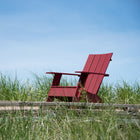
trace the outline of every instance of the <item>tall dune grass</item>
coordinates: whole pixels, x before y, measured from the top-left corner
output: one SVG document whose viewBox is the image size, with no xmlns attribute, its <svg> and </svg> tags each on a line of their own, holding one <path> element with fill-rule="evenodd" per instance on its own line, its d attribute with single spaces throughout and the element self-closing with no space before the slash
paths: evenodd
<svg viewBox="0 0 140 140">
<path fill-rule="evenodd" d="M 122 119 L 110 110 L 109 112 L 103 110 L 99 113 L 94 113 L 89 110 L 86 111 L 88 112 L 82 113 L 74 112 L 71 110 L 68 111 L 64 109 L 60 111 L 56 110 L 51 111 L 53 110 L 46 111 L 46 113 L 44 116 L 38 112 L 37 117 L 32 117 L 34 116 L 32 112 L 33 111 L 29 112 L 27 116 L 25 116 L 21 113 L 20 112 L 16 114 L 9 114 L 2 117 L 0 117 L 0 140 L 52 140 L 56 139 L 57 140 L 66 140 L 64 139 L 73 140 L 138 140 L 140 136 L 140 122 L 137 121 L 139 120 L 127 120 L 127 118 Z"/>
<path fill-rule="evenodd" d="M 51 77 L 49 78 L 43 75 L 41 76 L 37 76 L 39 75 L 34 74 L 35 80 L 33 82 L 28 79 L 27 80 L 25 83 L 21 82 L 16 75 L 14 79 L 9 76 L 8 76 L 1 74 L 0 77 L 0 100 L 20 101 L 45 101 L 48 92 L 51 84 L 52 79 Z"/>
<path fill-rule="evenodd" d="M 116 85 L 110 84 L 105 84 L 103 83 L 100 88 L 98 95 L 103 99 L 103 102 L 108 103 L 112 103 L 129 104 L 140 104 L 140 86 L 138 82 L 137 82 L 130 84 L 126 83 L 128 82 L 123 81 L 119 83 L 114 84 Z"/>
<path fill-rule="evenodd" d="M 34 74 L 34 80 L 32 81 L 31 82 L 28 78 L 27 81 L 25 83 L 21 83 L 21 82 L 16 75 L 14 79 L 9 76 L 8 76 L 1 74 L 0 75 L 0 100 L 4 100 L 28 101 L 45 101 L 49 90 L 51 85 L 52 80 L 52 76 L 48 77 L 47 75 L 43 75 L 37 76 L 39 75 Z M 99 91 L 98 95 L 101 97 L 104 103 L 116 103 L 135 104 L 139 104 L 140 102 L 140 84 L 137 82 L 130 84 L 124 81 L 121 81 L 123 82 L 109 84 L 103 83 L 100 88 Z M 72 85 L 76 85 L 77 80 L 73 79 L 75 80 L 68 81 L 67 79 L 62 79 L 60 85 L 65 85 L 63 86 Z"/>
</svg>

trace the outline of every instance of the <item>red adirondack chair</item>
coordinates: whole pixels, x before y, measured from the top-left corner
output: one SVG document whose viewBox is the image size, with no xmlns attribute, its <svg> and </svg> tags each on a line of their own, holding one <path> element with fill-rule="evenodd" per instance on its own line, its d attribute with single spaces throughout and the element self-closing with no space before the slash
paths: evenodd
<svg viewBox="0 0 140 140">
<path fill-rule="evenodd" d="M 89 101 L 87 102 L 97 102 L 101 103 L 102 101 L 102 100 L 97 94 L 100 86 L 104 77 L 105 76 L 109 76 L 109 74 L 105 74 L 107 68 L 113 54 L 114 53 L 109 53 L 107 54 L 90 54 L 84 67 L 83 71 L 76 71 L 76 73 L 74 74 L 67 73 L 51 72 L 45 72 L 48 74 L 54 74 L 54 78 L 48 94 L 47 101 L 48 102 L 50 102 L 54 100 L 54 98 L 57 98 L 61 100 L 66 100 L 71 102 L 72 101 L 78 101 L 82 99 L 87 100 Z M 78 86 L 59 86 L 60 80 L 62 75 L 70 75 L 79 76 L 79 81 L 77 85 Z M 81 74 L 76 74 L 79 73 Z"/>
</svg>

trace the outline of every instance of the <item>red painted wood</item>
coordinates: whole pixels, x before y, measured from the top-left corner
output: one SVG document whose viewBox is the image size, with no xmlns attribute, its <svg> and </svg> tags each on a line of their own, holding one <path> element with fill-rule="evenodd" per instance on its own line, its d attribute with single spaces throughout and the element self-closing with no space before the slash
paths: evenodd
<svg viewBox="0 0 140 140">
<path fill-rule="evenodd" d="M 91 90 L 91 86 L 94 86 L 94 84 L 96 81 L 94 80 L 95 78 L 94 77 L 96 77 L 97 75 L 89 74 L 86 81 L 85 89 L 87 92 L 92 92 L 92 90 Z M 90 62 L 90 67 L 88 69 L 89 72 L 95 72 L 100 57 L 100 55 L 93 55 L 94 56 L 92 60 L 92 62 Z M 84 70 L 83 71 L 84 71 Z M 93 80 L 93 81 L 92 80 Z M 91 83 L 92 82 L 92 83 Z"/>
<path fill-rule="evenodd" d="M 101 79 L 105 76 L 101 75 L 91 75 L 89 81 L 90 79 L 90 83 L 88 85 L 88 89 L 87 87 L 88 92 L 92 93 L 93 94 L 97 94 L 97 90 L 96 86 L 99 87 L 100 86 L 100 82 L 102 82 L 102 80 Z M 100 73 L 101 68 L 104 62 L 106 55 L 96 55 L 95 58 L 96 56 L 96 60 L 93 61 L 92 65 L 92 69 L 90 69 L 90 71 L 99 72 Z M 104 74 L 106 72 L 103 71 L 102 73 Z M 94 69 L 93 68 L 94 66 Z"/>
<path fill-rule="evenodd" d="M 92 74 L 88 75 L 87 81 L 86 82 L 85 89 L 89 92 L 93 94 L 97 94 L 99 88 L 104 76 L 103 75 L 104 73 L 105 75 L 106 70 L 112 55 L 112 52 L 111 54 L 95 55 L 94 54 L 94 58 L 91 65 L 93 66 L 91 67 L 90 67 L 89 71 L 91 72 L 92 70 L 93 74 L 95 71 L 95 73 L 99 72 L 97 73 L 102 73 L 102 75 L 100 75 Z"/>
<path fill-rule="evenodd" d="M 112 54 L 106 54 L 106 56 L 103 63 L 102 62 L 102 66 L 100 70 L 98 70 L 102 73 L 105 73 L 106 71 L 111 58 Z M 96 83 L 94 89 L 92 89 L 94 93 L 96 92 L 97 93 L 99 89 L 101 82 L 102 82 L 103 78 L 104 77 L 100 76 L 98 77 L 97 78 Z"/>
<path fill-rule="evenodd" d="M 56 73 L 54 76 L 53 83 L 52 81 L 52 86 L 59 86 L 60 80 L 62 76 L 62 74 L 60 73 Z"/>
<path fill-rule="evenodd" d="M 84 67 L 83 71 L 85 71 L 89 72 L 89 70 L 91 66 L 92 62 L 94 59 L 94 55 L 91 55 L 91 53 L 88 57 L 88 58 Z"/>
<path fill-rule="evenodd" d="M 79 74 L 67 73 L 55 72 L 46 72 L 46 74 L 58 74 L 67 75 L 80 76 Z"/>
<path fill-rule="evenodd" d="M 74 71 L 77 73 L 82 73 L 89 74 L 93 74 L 100 75 L 109 76 L 109 74 L 99 73 L 92 72 L 82 71 Z"/>
<path fill-rule="evenodd" d="M 47 101 L 50 101 L 54 99 L 54 97 L 71 97 L 75 100 L 73 101 L 79 101 L 81 97 L 80 98 L 81 93 L 80 89 L 82 84 L 82 89 L 84 89 L 87 93 L 87 97 L 89 101 L 97 102 L 101 102 L 101 98 L 98 96 L 97 95 L 98 91 L 104 77 L 105 76 L 109 76 L 109 74 L 105 74 L 106 70 L 111 59 L 113 53 L 108 53 L 110 54 L 101 54 L 97 55 L 91 54 L 89 55 L 85 65 L 83 71 L 76 71 L 76 73 L 82 73 L 80 74 L 61 73 L 57 72 L 47 72 L 47 74 L 54 74 L 54 78 L 49 92 Z M 61 77 L 63 74 L 66 75 L 71 75 L 80 76 L 79 81 L 77 85 L 77 87 L 70 86 L 68 87 L 62 86 L 58 86 L 60 81 Z M 71 101 L 71 98 L 69 98 L 70 100 L 68 101 Z"/>
<path fill-rule="evenodd" d="M 68 97 L 75 97 L 75 95 L 77 87 L 58 87 L 54 86 L 56 87 L 51 87 L 50 91 L 49 92 L 49 96 L 57 97 L 61 96 Z"/>
</svg>

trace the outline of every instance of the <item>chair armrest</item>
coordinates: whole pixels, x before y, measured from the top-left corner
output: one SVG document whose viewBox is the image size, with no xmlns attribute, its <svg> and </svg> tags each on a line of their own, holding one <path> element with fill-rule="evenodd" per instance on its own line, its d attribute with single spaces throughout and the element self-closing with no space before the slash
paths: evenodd
<svg viewBox="0 0 140 140">
<path fill-rule="evenodd" d="M 46 74 L 56 74 L 67 75 L 80 76 L 80 74 L 76 74 L 68 73 L 54 72 L 46 72 Z"/>
<path fill-rule="evenodd" d="M 93 74 L 100 75 L 109 76 L 109 74 L 99 73 L 92 72 L 80 71 L 75 71 L 75 73 L 82 73 L 89 74 Z"/>
</svg>

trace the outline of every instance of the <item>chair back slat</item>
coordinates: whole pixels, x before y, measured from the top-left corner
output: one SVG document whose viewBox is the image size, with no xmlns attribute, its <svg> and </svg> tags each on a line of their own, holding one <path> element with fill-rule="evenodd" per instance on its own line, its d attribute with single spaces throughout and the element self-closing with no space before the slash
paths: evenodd
<svg viewBox="0 0 140 140">
<path fill-rule="evenodd" d="M 83 69 L 83 71 L 87 71 L 88 72 L 89 71 L 92 64 L 92 62 L 94 59 L 95 55 L 89 55 L 85 65 Z"/>
</svg>

